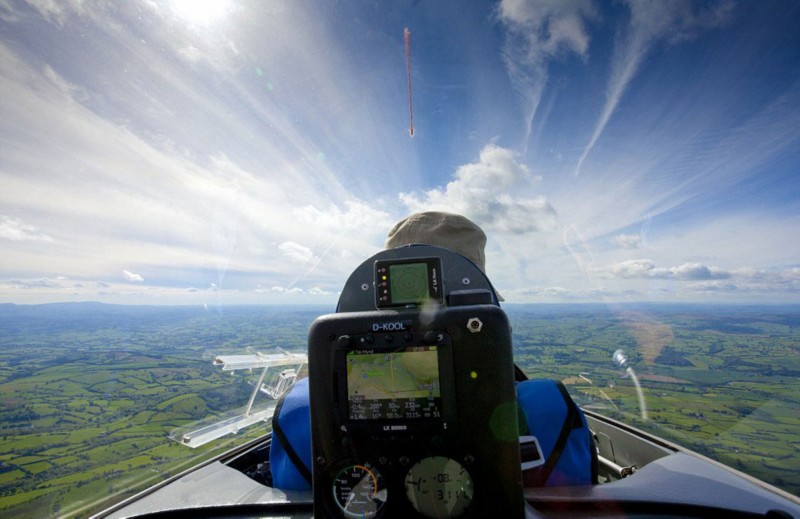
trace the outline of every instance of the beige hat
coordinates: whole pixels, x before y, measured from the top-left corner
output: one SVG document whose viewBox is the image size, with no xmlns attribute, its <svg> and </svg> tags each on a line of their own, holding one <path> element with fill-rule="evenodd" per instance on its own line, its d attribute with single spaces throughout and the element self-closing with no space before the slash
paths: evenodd
<svg viewBox="0 0 800 519">
<path fill-rule="evenodd" d="M 410 244 L 425 244 L 447 248 L 468 258 L 485 273 L 485 262 L 484 249 L 487 239 L 485 234 L 481 228 L 465 217 L 456 214 L 441 212 L 423 212 L 410 215 L 396 224 L 388 234 L 385 245 L 388 249 Z"/>
<path fill-rule="evenodd" d="M 411 244 L 423 244 L 443 247 L 458 253 L 469 259 L 485 273 L 485 257 L 484 250 L 487 239 L 483 230 L 464 216 L 450 213 L 430 211 L 412 214 L 399 222 L 390 230 L 384 246 L 388 249 Z M 495 291 L 498 300 L 505 301 L 500 294 Z"/>
</svg>

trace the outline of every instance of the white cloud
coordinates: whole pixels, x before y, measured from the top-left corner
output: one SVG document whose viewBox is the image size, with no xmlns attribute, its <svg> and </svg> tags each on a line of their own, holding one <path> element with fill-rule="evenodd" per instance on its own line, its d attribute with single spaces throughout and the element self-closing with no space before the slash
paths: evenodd
<svg viewBox="0 0 800 519">
<path fill-rule="evenodd" d="M 800 290 L 800 269 L 794 267 L 782 269 L 765 270 L 748 267 L 727 270 L 695 262 L 690 262 L 666 268 L 656 266 L 654 261 L 647 259 L 634 259 L 620 262 L 604 268 L 595 268 L 593 273 L 604 279 L 647 280 L 681 282 L 686 290 L 702 292 L 754 292 L 780 294 L 784 295 Z"/>
<path fill-rule="evenodd" d="M 592 18 L 597 15 L 590 2 L 562 0 L 533 2 L 528 0 L 503 0 L 498 7 L 499 18 L 513 30 L 524 32 L 527 38 L 527 58 L 532 61 L 541 60 L 569 50 L 584 56 L 588 49 L 589 37 L 584 26 L 584 17 Z"/>
<path fill-rule="evenodd" d="M 631 12 L 631 25 L 632 37 L 644 44 L 650 43 L 662 38 L 671 44 L 695 38 L 701 31 L 723 25 L 729 21 L 735 4 L 734 0 L 717 0 L 709 4 L 698 4 L 691 0 L 626 0 Z"/>
<path fill-rule="evenodd" d="M 637 234 L 620 234 L 615 237 L 615 242 L 621 247 L 627 249 L 637 249 L 641 247 L 642 243 L 642 239 L 641 235 Z"/>
<path fill-rule="evenodd" d="M 339 36 L 310 5 L 278 10 L 268 21 L 267 31 L 245 23 L 241 31 L 199 35 L 183 29 L 164 3 L 142 2 L 109 7 L 106 3 L 42 0 L 31 3 L 49 20 L 38 27 L 79 22 L 85 27 L 83 51 L 63 61 L 47 42 L 62 41 L 62 31 L 36 31 L 42 52 L 22 51 L 26 42 L 0 43 L 0 100 L 0 127 L 4 143 L 0 172 L 0 207 L 13 218 L 0 216 L 0 271 L 5 278 L 31 277 L 30 285 L 44 290 L 46 282 L 61 297 L 77 292 L 95 300 L 89 287 L 132 298 L 171 293 L 168 286 L 157 292 L 153 275 L 142 281 L 123 281 L 117 273 L 133 266 L 183 288 L 197 286 L 197 297 L 247 297 L 240 294 L 266 294 L 273 285 L 300 295 L 335 290 L 358 263 L 376 251 L 401 208 L 393 193 L 406 189 L 400 200 L 411 210 L 439 208 L 467 214 L 490 233 L 486 260 L 494 282 L 507 299 L 514 288 L 536 283 L 555 285 L 526 295 L 552 298 L 621 296 L 623 289 L 605 291 L 585 274 L 597 263 L 609 266 L 592 272 L 608 285 L 628 281 L 644 295 L 666 287 L 741 286 L 797 290 L 797 273 L 768 267 L 794 263 L 799 256 L 798 222 L 762 221 L 747 215 L 696 231 L 684 218 L 677 233 L 660 220 L 659 235 L 618 235 L 613 252 L 608 239 L 651 216 L 658 217 L 688 199 L 720 200 L 709 193 L 757 170 L 796 144 L 797 89 L 750 118 L 719 147 L 673 154 L 668 144 L 658 149 L 698 177 L 690 187 L 672 169 L 656 177 L 659 155 L 646 145 L 623 157 L 616 154 L 606 173 L 571 181 L 537 157 L 535 172 L 547 174 L 547 199 L 536 191 L 537 176 L 511 150 L 490 145 L 449 179 L 425 177 L 426 188 L 419 187 L 425 156 L 398 144 L 385 99 L 405 99 L 405 83 L 371 66 L 367 77 L 352 53 L 343 52 Z M 588 22 L 601 23 L 590 2 L 563 0 L 504 0 L 495 13 L 508 32 L 505 62 L 524 103 L 528 123 L 547 111 L 538 102 L 554 60 L 602 58 L 591 50 Z M 665 2 L 631 4 L 631 25 L 617 34 L 617 84 L 610 77 L 604 93 L 618 93 L 608 115 L 627 89 L 624 72 L 635 78 L 652 46 L 683 41 L 725 19 L 724 5 Z M 560 222 L 573 223 L 586 236 L 584 262 L 575 267 L 556 234 L 532 231 L 556 229 Z M 150 28 L 129 31 L 141 5 Z M 624 263 L 647 237 L 647 259 Z M 252 15 L 251 7 L 237 6 L 230 19 Z M 394 53 L 398 42 L 390 36 L 381 44 Z M 505 122 L 495 135 L 514 139 Z M 753 268 L 739 269 L 734 258 L 746 258 Z M 53 278 L 62 271 L 81 284 Z M 37 14 L 18 9 L 31 25 Z M 110 67 L 96 67 L 98 52 Z M 0 18 L 11 4 L 0 0 Z M 188 64 L 185 49 L 200 58 Z M 605 100 L 602 83 L 595 99 Z M 102 243 L 103 254 L 88 254 Z M 263 46 L 263 34 L 276 44 Z"/>
<path fill-rule="evenodd" d="M 746 288 L 751 291 L 761 291 L 767 293 L 771 292 L 778 293 L 800 293 L 800 268 L 795 267 L 783 269 L 772 269 L 768 270 L 745 267 L 747 268 L 736 269 L 731 272 L 732 281 L 736 283 L 739 288 Z"/>
<path fill-rule="evenodd" d="M 331 296 L 335 296 L 337 294 L 332 291 L 324 289 L 318 286 L 314 286 L 310 288 L 304 288 L 295 286 L 291 287 L 279 286 L 273 286 L 270 291 L 270 293 L 291 296 L 297 296 L 301 295 L 310 296 L 317 298 L 329 299 Z"/>
<path fill-rule="evenodd" d="M 19 304 L 37 304 L 50 302 L 81 301 L 90 300 L 118 304 L 159 304 L 163 305 L 212 304 L 261 304 L 282 301 L 286 301 L 285 296 L 277 293 L 271 297 L 262 292 L 218 288 L 215 284 L 209 284 L 207 288 L 150 286 L 141 283 L 90 281 L 77 282 L 73 280 L 49 278 L 0 280 L 0 302 L 11 302 Z M 323 289 L 315 288 L 304 290 L 299 288 L 291 291 L 285 290 L 287 294 L 306 295 L 318 302 L 331 302 L 335 295 Z M 290 302 L 303 302 L 303 299 L 294 299 Z"/>
<path fill-rule="evenodd" d="M 294 287 L 288 288 L 280 286 L 274 286 L 271 290 L 276 293 L 293 295 L 294 294 L 301 294 L 305 291 L 303 289 L 298 287 Z"/>
<path fill-rule="evenodd" d="M 293 214 L 303 223 L 309 224 L 315 228 L 335 233 L 345 233 L 356 231 L 363 233 L 385 233 L 391 226 L 393 222 L 386 212 L 376 209 L 357 199 L 344 200 L 344 210 L 331 203 L 325 212 L 314 205 L 307 205 L 293 210 Z"/>
<path fill-rule="evenodd" d="M 692 280 L 726 279 L 731 277 L 730 273 L 716 267 L 712 267 L 699 263 L 684 263 L 680 265 L 667 268 L 658 268 L 655 262 L 649 259 L 634 259 L 616 263 L 607 268 L 597 268 L 597 273 L 606 277 L 633 279 L 638 278 Z"/>
<path fill-rule="evenodd" d="M 713 281 L 704 281 L 688 284 L 687 288 L 699 292 L 707 292 L 711 293 L 724 292 L 738 292 L 749 291 L 748 287 L 726 281 L 719 281 L 715 280 Z"/>
<path fill-rule="evenodd" d="M 19 279 L 5 280 L 0 283 L 4 290 L 9 289 L 29 290 L 34 289 L 44 289 L 63 288 L 65 285 L 62 280 L 45 278 L 36 278 L 34 279 Z"/>
<path fill-rule="evenodd" d="M 0 218 L 0 239 L 4 239 L 17 242 L 31 241 L 48 242 L 54 241 L 49 235 L 41 232 L 34 226 L 25 223 L 19 220 L 10 218 L 3 215 Z"/>
<path fill-rule="evenodd" d="M 527 166 L 518 162 L 513 151 L 490 144 L 483 148 L 478 162 L 459 167 L 455 174 L 455 180 L 449 182 L 444 189 L 434 189 L 426 192 L 421 196 L 410 193 L 400 193 L 400 200 L 412 211 L 437 210 L 449 211 L 465 215 L 487 230 L 511 234 L 521 234 L 539 231 L 553 231 L 557 226 L 556 213 L 544 196 L 516 197 L 511 195 L 530 191 L 531 186 L 541 179 L 532 174 Z"/>
<path fill-rule="evenodd" d="M 503 297 L 509 302 L 525 301 L 530 298 L 565 298 L 570 296 L 573 291 L 563 287 L 551 287 L 531 286 L 526 288 L 516 289 L 512 289 L 508 291 L 503 291 Z"/>
<path fill-rule="evenodd" d="M 549 0 L 536 2 L 525 0 L 503 0 L 498 7 L 498 18 L 507 28 L 506 42 L 503 56 L 509 75 L 516 90 L 523 99 L 523 112 L 527 126 L 526 143 L 548 78 L 548 61 L 571 54 L 586 57 L 590 40 L 584 21 L 593 19 L 598 15 L 591 3 L 579 0 Z"/>
<path fill-rule="evenodd" d="M 278 245 L 278 248 L 284 256 L 301 263 L 306 263 L 315 260 L 315 257 L 311 249 L 295 242 L 288 241 Z"/>
<path fill-rule="evenodd" d="M 129 282 L 142 282 L 145 280 L 144 279 L 140 274 L 134 273 L 123 269 L 122 274 L 125 280 Z"/>
<path fill-rule="evenodd" d="M 259 163 L 270 163 L 270 167 L 247 168 L 224 153 L 208 150 L 209 157 L 193 156 L 190 151 L 166 145 L 160 138 L 150 142 L 147 132 L 133 132 L 135 124 L 121 125 L 84 105 L 86 92 L 60 76 L 52 67 L 29 65 L 0 43 L 0 96 L 15 102 L 0 104 L 0 128 L 8 145 L 0 171 L 0 206 L 12 207 L 25 218 L 0 217 L 0 240 L 53 242 L 53 250 L 7 247 L 0 259 L 0 269 L 8 276 L 53 272 L 54 257 L 58 257 L 58 268 L 80 277 L 94 278 L 101 272 L 121 272 L 132 255 L 143 265 L 184 273 L 215 269 L 221 279 L 237 272 L 298 274 L 297 257 L 318 259 L 300 249 L 282 250 L 267 244 L 291 241 L 313 244 L 313 249 L 327 251 L 344 233 L 356 236 L 347 246 L 365 257 L 365 241 L 373 251 L 378 227 L 389 228 L 389 216 L 353 198 L 338 206 L 331 204 L 329 209 L 294 213 L 303 204 L 316 209 L 344 192 L 327 167 L 302 159 L 311 153 L 312 145 L 299 141 L 279 153 L 269 147 L 259 148 Z M 208 279 L 185 279 L 187 286 L 204 286 Z M 47 233 L 42 232 L 29 214 L 48 223 Z M 86 255 L 98 242 L 103 244 L 103 255 Z M 198 106 L 205 106 L 206 100 L 195 100 Z M 229 112 L 219 118 L 227 123 Z M 245 131 L 236 125 L 232 133 Z M 42 142 L 47 143 L 46 153 L 42 153 Z"/>
<path fill-rule="evenodd" d="M 610 75 L 606 89 L 605 103 L 590 139 L 577 163 L 575 174 L 579 174 L 584 162 L 603 132 L 628 86 L 637 73 L 642 62 L 653 47 L 662 40 L 673 43 L 691 38 L 701 30 L 718 26 L 726 22 L 733 5 L 732 0 L 722 0 L 709 6 L 698 4 L 689 0 L 626 0 L 631 12 L 630 23 L 616 42 Z"/>
<path fill-rule="evenodd" d="M 794 267 L 782 270 L 772 270 L 758 269 L 751 267 L 746 267 L 733 270 L 731 274 L 741 278 L 753 281 L 773 282 L 794 283 L 800 282 L 800 268 Z"/>
<path fill-rule="evenodd" d="M 77 2 L 72 5 L 68 5 L 73 2 L 71 2 L 64 0 L 26 0 L 29 5 L 37 10 L 44 17 L 50 21 L 58 24 L 62 26 L 68 14 L 67 10 L 76 6 Z"/>
<path fill-rule="evenodd" d="M 626 278 L 636 278 L 651 277 L 655 269 L 655 265 L 651 260 L 645 259 L 635 259 L 621 262 L 612 266 L 610 272 L 613 277 Z"/>
<path fill-rule="evenodd" d="M 730 274 L 717 268 L 711 267 L 698 263 L 684 263 L 684 264 L 669 269 L 670 274 L 679 279 L 688 280 L 726 279 L 730 277 Z"/>
<path fill-rule="evenodd" d="M 319 287 L 315 286 L 307 290 L 307 293 L 311 295 L 320 296 L 328 296 L 333 295 L 333 292 L 325 290 Z"/>
</svg>

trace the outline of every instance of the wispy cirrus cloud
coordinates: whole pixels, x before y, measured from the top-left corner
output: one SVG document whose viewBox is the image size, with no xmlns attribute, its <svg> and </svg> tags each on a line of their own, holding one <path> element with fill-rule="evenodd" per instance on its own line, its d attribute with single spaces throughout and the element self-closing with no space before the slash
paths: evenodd
<svg viewBox="0 0 800 519">
<path fill-rule="evenodd" d="M 356 265 L 379 250 L 392 223 L 412 210 L 440 209 L 464 213 L 488 230 L 487 269 L 504 297 L 527 301 L 659 298 L 685 292 L 795 290 L 789 269 L 798 259 L 797 220 L 795 181 L 799 95 L 795 52 L 769 53 L 794 33 L 774 22 L 793 8 L 749 6 L 735 20 L 737 31 L 706 31 L 725 22 L 730 3 L 510 0 L 464 5 L 466 24 L 444 16 L 443 4 L 424 2 L 423 13 L 406 11 L 406 6 L 377 14 L 358 3 L 332 11 L 313 1 L 277 7 L 267 3 L 238 3 L 213 27 L 191 27 L 163 1 L 0 0 L 0 177 L 1 277 L 14 282 L 0 296 L 10 301 L 51 291 L 52 298 L 145 301 L 212 298 L 253 302 L 331 297 Z M 414 140 L 407 138 L 407 88 L 398 19 L 418 19 L 414 75 L 419 130 Z M 571 174 L 580 154 L 583 168 L 593 173 L 576 178 Z M 523 140 L 533 151 L 521 153 L 505 143 Z M 676 84 L 654 82 L 666 70 Z M 636 138 L 608 139 L 611 121 L 619 135 Z M 437 45 L 426 45 L 425 33 L 437 35 Z M 520 98 L 508 96 L 509 77 Z M 476 112 L 482 115 L 471 119 L 451 115 Z"/>
<path fill-rule="evenodd" d="M 229 101 L 198 85 L 193 69 L 150 65 L 171 60 L 169 40 L 155 55 L 118 25 L 106 29 L 115 36 L 107 52 L 133 51 L 128 63 L 132 69 L 150 62 L 122 92 L 96 90 L 103 83 L 82 77 L 80 63 L 71 68 L 27 58 L 0 41 L 0 95 L 11 102 L 0 103 L 0 134 L 5 149 L 0 162 L 0 204 L 16 216 L 0 215 L 0 241 L 44 243 L 36 250 L 22 246 L 7 247 L 0 259 L 0 268 L 7 277 L 63 271 L 81 278 L 113 282 L 120 272 L 127 283 L 143 284 L 143 276 L 127 269 L 132 257 L 146 272 L 161 272 L 162 280 L 148 275 L 148 283 L 164 282 L 165 271 L 175 273 L 187 288 L 213 282 L 229 290 L 233 282 L 271 283 L 286 275 L 298 278 L 309 274 L 299 258 L 311 258 L 316 265 L 320 258 L 298 248 L 282 250 L 273 245 L 292 242 L 323 252 L 338 244 L 360 257 L 373 252 L 379 239 L 377 227 L 389 228 L 388 214 L 372 208 L 347 191 L 331 169 L 319 157 L 319 148 L 296 128 L 283 123 L 283 112 L 251 90 L 235 68 L 219 69 L 216 78 L 238 90 L 248 102 L 248 117 L 236 118 L 220 106 Z M 354 261 L 339 253 L 322 267 L 344 277 Z M 56 24 L 68 23 L 74 5 L 54 6 L 47 19 Z M 281 135 L 252 140 L 259 124 L 282 126 Z M 216 132 L 220 148 L 229 137 L 238 144 L 225 153 L 214 146 L 196 148 Z M 184 140 L 171 141 L 151 132 L 154 126 Z M 167 108 L 157 94 L 184 98 Z M 198 112 L 204 115 L 203 129 L 190 121 Z M 85 256 L 99 243 L 104 244 L 102 255 Z M 121 123 L 116 114 L 127 114 L 132 118 Z M 89 31 L 86 38 L 100 38 L 97 31 Z M 92 75 L 106 69 L 91 67 Z M 120 50 L 135 43 L 141 47 Z M 118 78 L 104 78 L 112 85 Z M 192 109 L 179 110 L 188 102 Z"/>
<path fill-rule="evenodd" d="M 0 239 L 3 239 L 15 242 L 24 242 L 28 241 L 39 242 L 51 242 L 54 240 L 47 234 L 42 232 L 36 227 L 18 219 L 11 218 L 4 215 L 0 215 Z"/>
<path fill-rule="evenodd" d="M 503 58 L 513 85 L 522 101 L 524 120 L 527 126 L 524 141 L 526 147 L 533 123 L 547 82 L 550 61 L 572 55 L 586 59 L 590 38 L 585 21 L 597 18 L 597 12 L 591 3 L 578 0 L 558 0 L 534 2 L 523 0 L 504 0 L 498 5 L 497 16 L 507 29 Z"/>
<path fill-rule="evenodd" d="M 690 39 L 703 30 L 715 27 L 725 23 L 729 18 L 734 5 L 732 0 L 721 0 L 710 5 L 700 5 L 690 0 L 626 0 L 630 11 L 629 25 L 620 31 L 617 38 L 605 95 L 606 99 L 592 134 L 576 165 L 574 175 L 579 175 L 586 158 L 591 152 L 609 122 L 628 86 L 637 73 L 642 63 L 650 51 L 660 43 L 673 44 Z"/>
<path fill-rule="evenodd" d="M 615 236 L 614 240 L 616 244 L 625 249 L 636 249 L 642 246 L 643 240 L 640 234 L 620 234 Z"/>
</svg>

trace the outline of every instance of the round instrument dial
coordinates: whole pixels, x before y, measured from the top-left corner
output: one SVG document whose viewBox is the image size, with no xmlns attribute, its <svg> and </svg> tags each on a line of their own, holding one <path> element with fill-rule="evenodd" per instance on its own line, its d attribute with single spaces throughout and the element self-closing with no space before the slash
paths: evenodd
<svg viewBox="0 0 800 519">
<path fill-rule="evenodd" d="M 387 491 L 381 476 L 377 471 L 368 464 L 361 465 L 351 465 L 339 471 L 333 481 L 333 492 L 334 500 L 346 516 L 356 518 L 369 518 L 375 516 L 385 503 L 387 496 Z"/>
<path fill-rule="evenodd" d="M 459 516 L 469 507 L 473 497 L 473 481 L 465 467 L 455 460 L 440 456 L 435 456 L 421 460 L 410 468 L 405 479 L 405 488 L 408 499 L 417 511 L 429 518 L 454 518 Z"/>
</svg>

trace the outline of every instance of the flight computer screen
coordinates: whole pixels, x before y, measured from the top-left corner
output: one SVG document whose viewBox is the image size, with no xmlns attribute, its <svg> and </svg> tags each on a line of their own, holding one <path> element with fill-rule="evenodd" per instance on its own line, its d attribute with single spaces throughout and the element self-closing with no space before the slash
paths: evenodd
<svg viewBox="0 0 800 519">
<path fill-rule="evenodd" d="M 376 352 L 372 350 L 353 350 L 348 352 L 346 356 L 348 405 L 349 419 L 358 421 L 369 420 L 441 419 L 442 403 L 440 385 L 438 351 L 437 346 L 412 346 L 390 351 Z"/>
<path fill-rule="evenodd" d="M 376 284 L 376 302 L 378 308 L 417 306 L 430 302 L 441 304 L 443 300 L 443 293 L 441 281 L 441 263 L 439 259 L 431 257 L 400 260 L 383 260 L 377 261 L 375 266 Z"/>
<path fill-rule="evenodd" d="M 415 303 L 429 297 L 428 284 L 428 269 L 426 263 L 408 263 L 404 264 L 389 265 L 390 277 L 399 281 L 390 285 L 390 296 L 392 301 L 398 304 Z"/>
</svg>

